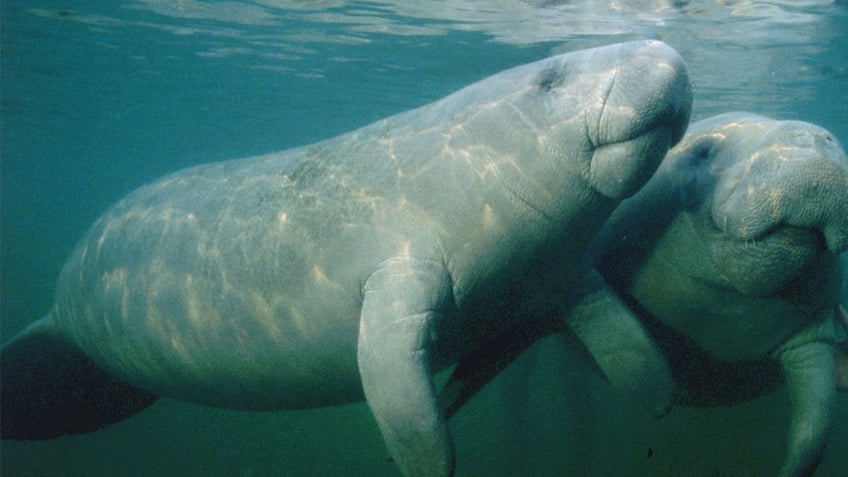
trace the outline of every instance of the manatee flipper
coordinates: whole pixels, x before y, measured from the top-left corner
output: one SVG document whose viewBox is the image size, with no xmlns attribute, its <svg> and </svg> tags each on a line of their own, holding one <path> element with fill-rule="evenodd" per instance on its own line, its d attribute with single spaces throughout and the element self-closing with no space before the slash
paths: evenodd
<svg viewBox="0 0 848 477">
<path fill-rule="evenodd" d="M 624 390 L 651 408 L 656 416 L 664 415 L 671 406 L 674 389 L 671 371 L 660 349 L 634 313 L 604 282 L 594 270 L 584 278 L 575 294 L 580 296 L 574 305 L 558 311 L 559 316 L 542 317 L 523 323 L 489 341 L 459 363 L 440 394 L 440 403 L 447 419 L 452 415 L 511 362 L 536 341 L 558 331 L 566 346 L 582 349 L 585 362 L 602 375 L 614 386 Z M 561 297 L 562 303 L 569 303 L 568 299 Z"/>
<path fill-rule="evenodd" d="M 794 336 L 776 352 L 784 371 L 791 402 L 789 438 L 787 454 L 780 472 L 780 476 L 805 476 L 812 475 L 821 461 L 831 425 L 832 413 L 836 398 L 836 390 L 834 376 L 834 355 L 832 339 L 834 326 L 832 320 L 825 321 Z"/>
<path fill-rule="evenodd" d="M 153 404 L 157 396 L 113 378 L 67 340 L 50 331 L 48 315 L 5 345 L 0 352 L 0 431 L 1 439 L 32 440 L 50 439 L 64 435 L 90 432 L 127 418 Z"/>
<path fill-rule="evenodd" d="M 358 344 L 358 364 L 366 400 L 379 426 L 390 453 L 405 476 L 451 476 L 454 469 L 454 449 L 447 425 L 438 407 L 431 369 L 432 352 L 431 347 L 438 326 L 443 317 L 445 307 L 452 301 L 452 289 L 449 277 L 440 263 L 403 258 L 385 261 L 383 267 L 371 275 L 365 284 Z"/>
<path fill-rule="evenodd" d="M 586 279 L 597 284 L 594 292 L 586 294 L 567 317 L 567 327 L 591 355 L 606 378 L 614 387 L 624 390 L 649 408 L 655 417 L 665 415 L 671 407 L 675 389 L 675 385 L 670 368 L 665 356 L 636 313 L 593 271 Z"/>
</svg>

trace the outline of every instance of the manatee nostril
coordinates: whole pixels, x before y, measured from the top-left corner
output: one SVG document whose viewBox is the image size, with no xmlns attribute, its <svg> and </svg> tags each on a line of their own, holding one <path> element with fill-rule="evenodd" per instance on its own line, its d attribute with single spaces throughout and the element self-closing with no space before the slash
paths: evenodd
<svg viewBox="0 0 848 477">
<path fill-rule="evenodd" d="M 537 90 L 543 92 L 548 92 L 563 84 L 564 80 L 564 72 L 552 67 L 546 69 L 539 73 L 536 83 Z"/>
</svg>

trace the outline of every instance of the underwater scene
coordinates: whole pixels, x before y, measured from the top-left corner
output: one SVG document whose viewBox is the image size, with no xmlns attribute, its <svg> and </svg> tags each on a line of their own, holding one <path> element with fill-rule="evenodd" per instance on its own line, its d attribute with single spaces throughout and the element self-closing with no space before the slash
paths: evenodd
<svg viewBox="0 0 848 477">
<path fill-rule="evenodd" d="M 225 160 L 263 155 L 320 142 L 430 103 L 502 71 L 564 53 L 637 40 L 660 40 L 675 49 L 686 65 L 691 96 L 690 126 L 698 122 L 705 139 L 681 154 L 695 163 L 717 152 L 705 142 L 733 136 L 709 118 L 736 111 L 817 125 L 813 147 L 836 152 L 848 139 L 848 2 L 837 0 L 583 0 L 561 1 L 505 0 L 259 0 L 243 1 L 161 0 L 89 1 L 7 0 L 0 3 L 0 337 L 4 343 L 52 310 L 63 265 L 98 217 L 127 194 L 182 169 Z M 676 405 L 658 410 L 644 400 L 662 391 L 643 387 L 633 394 L 616 385 L 615 375 L 605 376 L 607 361 L 588 359 L 587 350 L 616 348 L 616 342 L 593 335 L 587 324 L 585 345 L 560 333 L 537 340 L 461 406 L 449 420 L 457 476 L 777 476 L 791 459 L 819 461 L 817 456 L 795 456 L 786 446 L 806 423 L 793 422 L 798 396 L 787 390 L 774 366 L 757 361 L 750 376 L 743 369 L 710 389 L 753 395 L 720 403 L 723 396 L 675 395 Z M 399 476 L 406 459 L 391 452 L 367 403 L 361 402 L 283 411 L 243 411 L 162 398 L 139 413 L 94 432 L 45 440 L 1 440 L 0 473 L 4 476 Z M 848 245 L 846 167 L 844 162 L 799 193 L 819 220 L 838 223 L 812 239 L 820 249 Z M 826 444 L 813 476 L 845 476 L 848 465 L 848 369 L 844 367 L 841 386 L 832 403 Z M 846 288 L 828 277 L 845 275 L 840 265 L 807 268 L 793 287 L 846 302 Z M 707 334 L 701 345 L 747 359 L 759 351 L 688 322 L 683 330 Z M 704 198 L 687 189 L 672 194 L 688 213 Z M 674 177 L 690 188 L 704 186 L 704 179 L 688 172 Z M 779 185 L 794 183 L 793 170 L 776 166 Z M 559 79 L 543 75 L 538 90 L 557 90 Z M 741 256 L 755 255 L 760 237 L 751 235 Z M 727 272 L 727 276 L 762 273 L 756 265 Z M 844 341 L 845 329 L 815 331 Z M 766 119 L 744 115 L 731 117 L 741 125 Z M 438 387 L 450 380 L 450 367 L 435 376 Z M 517 112 L 517 124 L 531 124 L 535 118 Z M 680 370 L 691 356 L 681 353 L 673 364 Z M 737 302 L 716 302 L 715 308 L 733 308 Z M 791 338 L 782 335 L 765 354 Z M 668 107 L 683 111 L 685 98 Z M 473 196 L 472 186 L 454 191 Z M 508 133 L 497 141 L 508 143 L 515 138 Z M 763 311 L 774 302 L 762 299 Z"/>
</svg>

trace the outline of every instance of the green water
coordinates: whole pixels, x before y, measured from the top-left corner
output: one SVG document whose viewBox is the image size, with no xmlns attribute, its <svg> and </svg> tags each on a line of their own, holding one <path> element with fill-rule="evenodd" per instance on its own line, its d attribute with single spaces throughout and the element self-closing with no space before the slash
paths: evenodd
<svg viewBox="0 0 848 477">
<path fill-rule="evenodd" d="M 430 101 L 497 71 L 559 52 L 639 38 L 660 38 L 676 47 L 688 62 L 696 96 L 693 120 L 732 110 L 747 110 L 776 117 L 808 120 L 830 129 L 843 143 L 848 141 L 848 6 L 845 2 L 645 1 L 622 2 L 422 1 L 126 1 L 33 1 L 4 1 L 0 7 L 0 327 L 4 340 L 47 311 L 62 263 L 84 231 L 108 205 L 135 188 L 162 175 L 190 165 L 282 149 L 326 138 Z M 781 462 L 789 401 L 782 391 L 734 408 L 709 410 L 676 409 L 662 420 L 653 420 L 638 405 L 612 392 L 560 348 L 545 342 L 515 364 L 452 420 L 460 476 L 518 475 L 771 475 Z M 296 412 L 238 413 L 164 400 L 132 419 L 93 434 L 38 443 L 2 442 L 0 472 L 4 476 L 184 475 L 261 476 L 398 475 L 365 404 Z M 848 465 L 848 400 L 841 396 L 834 434 L 818 476 L 842 476 Z"/>
</svg>

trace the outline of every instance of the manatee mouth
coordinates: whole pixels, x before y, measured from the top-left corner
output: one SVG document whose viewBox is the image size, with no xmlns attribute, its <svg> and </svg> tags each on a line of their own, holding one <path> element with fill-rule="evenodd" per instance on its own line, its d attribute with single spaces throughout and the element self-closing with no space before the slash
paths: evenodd
<svg viewBox="0 0 848 477">
<path fill-rule="evenodd" d="M 713 192 L 712 215 L 718 228 L 745 241 L 756 241 L 783 228 L 805 229 L 816 236 L 821 249 L 834 253 L 841 253 L 848 249 L 848 196 L 845 192 L 848 181 L 848 171 L 838 158 L 833 160 L 826 154 L 819 154 L 813 146 L 805 149 L 784 142 L 760 148 L 748 157 L 737 161 L 730 167 L 721 172 L 722 176 Z"/>
<path fill-rule="evenodd" d="M 782 196 L 778 187 L 773 189 L 755 192 L 725 191 L 718 190 L 712 207 L 711 216 L 716 228 L 742 242 L 749 243 L 756 243 L 790 229 L 792 235 L 803 234 L 815 238 L 816 249 L 838 254 L 844 252 L 848 246 L 848 238 L 843 218 L 827 217 L 839 213 L 828 210 L 826 197 L 815 197 L 791 198 Z M 739 189 L 746 185 L 738 185 Z M 797 213 L 793 209 L 802 211 Z"/>
<path fill-rule="evenodd" d="M 787 293 L 802 295 L 801 290 L 813 287 L 829 274 L 824 271 L 818 274 L 817 269 L 830 261 L 836 255 L 829 252 L 825 238 L 820 229 L 789 226 L 782 224 L 778 224 L 754 236 L 736 234 L 719 228 L 725 239 L 717 242 L 711 249 L 714 261 L 728 285 L 747 295 L 764 297 Z"/>
<path fill-rule="evenodd" d="M 597 85 L 596 92 L 600 99 L 599 105 L 588 109 L 583 114 L 584 130 L 593 153 L 589 166 L 588 179 L 592 187 L 603 196 L 615 200 L 621 200 L 635 193 L 651 176 L 669 149 L 683 137 L 689 122 L 692 102 L 691 87 L 684 62 L 674 50 L 659 42 L 637 42 L 623 45 L 618 49 L 618 60 Z"/>
<path fill-rule="evenodd" d="M 780 219 L 775 219 L 774 215 L 762 214 L 765 218 L 755 217 L 746 217 L 742 214 L 722 214 L 727 207 L 713 207 L 712 220 L 715 228 L 745 246 L 755 246 L 759 244 L 768 244 L 774 241 L 782 241 L 794 244 L 798 249 L 803 248 L 809 252 L 839 254 L 845 252 L 846 246 L 844 239 L 838 235 L 830 234 L 828 228 L 811 225 L 796 225 Z"/>
<path fill-rule="evenodd" d="M 827 239 L 823 230 L 819 228 L 803 227 L 790 225 L 783 223 L 776 223 L 770 227 L 751 235 L 734 235 L 734 231 L 726 230 L 723 232 L 733 235 L 737 241 L 747 246 L 755 246 L 759 244 L 768 245 L 775 241 L 780 241 L 785 242 L 788 247 L 791 244 L 799 249 L 803 248 L 809 252 L 818 254 L 832 252 Z"/>
</svg>

